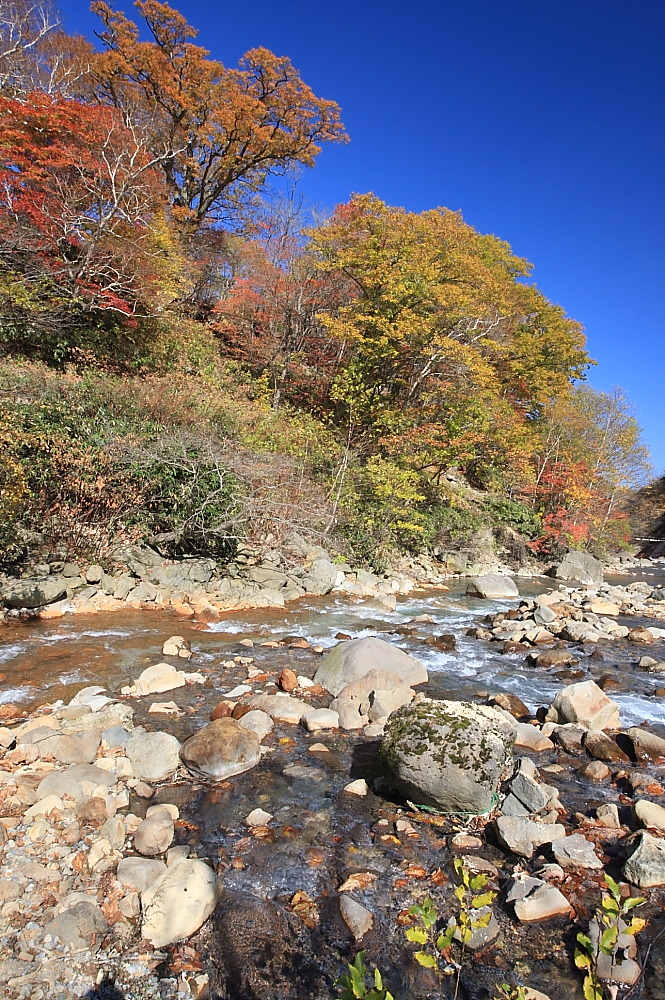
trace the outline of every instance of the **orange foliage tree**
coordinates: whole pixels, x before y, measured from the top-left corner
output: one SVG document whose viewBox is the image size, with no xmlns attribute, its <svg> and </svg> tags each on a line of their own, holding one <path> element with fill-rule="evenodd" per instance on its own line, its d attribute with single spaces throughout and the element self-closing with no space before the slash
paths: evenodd
<svg viewBox="0 0 665 1000">
<path fill-rule="evenodd" d="M 346 139 L 336 103 L 316 97 L 286 57 L 278 57 L 265 48 L 250 49 L 236 69 L 229 69 L 192 41 L 198 34 L 178 11 L 157 0 L 140 0 L 135 4 L 153 39 L 142 42 L 138 25 L 100 0 L 91 5 L 104 24 L 100 35 L 106 50 L 95 57 L 87 80 L 88 96 L 120 110 L 126 122 L 136 122 L 145 132 L 151 152 L 159 164 L 172 206 L 182 231 L 189 234 L 209 222 L 226 222 L 237 213 L 238 205 L 259 189 L 269 174 L 294 165 L 312 166 L 323 142 Z"/>
</svg>

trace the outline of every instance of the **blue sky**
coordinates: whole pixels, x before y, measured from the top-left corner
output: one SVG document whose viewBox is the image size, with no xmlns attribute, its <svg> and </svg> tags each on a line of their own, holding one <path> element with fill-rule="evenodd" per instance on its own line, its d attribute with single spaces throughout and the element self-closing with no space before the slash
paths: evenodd
<svg viewBox="0 0 665 1000">
<path fill-rule="evenodd" d="M 318 95 L 339 101 L 352 143 L 325 150 L 314 170 L 306 172 L 299 184 L 307 199 L 330 208 L 355 192 L 372 191 L 386 201 L 417 211 L 441 205 L 458 210 L 479 230 L 496 234 L 535 264 L 534 279 L 541 289 L 585 326 L 590 354 L 599 362 L 588 379 L 598 390 L 620 385 L 628 392 L 658 473 L 665 471 L 665 148 L 665 2 L 656 0 L 419 0 L 406 5 L 392 0 L 334 3 L 254 0 L 251 4 L 174 0 L 174 4 L 200 31 L 199 42 L 230 66 L 249 48 L 262 45 L 289 57 Z M 84 0 L 60 0 L 67 30 L 91 35 L 97 24 Z M 130 14 L 130 2 L 117 3 Z"/>
</svg>

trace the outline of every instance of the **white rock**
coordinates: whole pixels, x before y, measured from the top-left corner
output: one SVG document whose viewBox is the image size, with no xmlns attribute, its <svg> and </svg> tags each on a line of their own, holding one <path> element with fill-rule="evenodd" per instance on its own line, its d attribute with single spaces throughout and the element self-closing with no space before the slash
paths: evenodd
<svg viewBox="0 0 665 1000">
<path fill-rule="evenodd" d="M 351 932 L 356 942 L 359 942 L 364 936 L 374 926 L 374 918 L 372 913 L 345 893 L 340 899 L 340 912 L 347 926 Z"/>
<path fill-rule="evenodd" d="M 165 873 L 143 893 L 142 900 L 143 911 L 142 936 L 156 948 L 161 948 L 189 937 L 197 931 L 214 909 L 217 901 L 217 880 L 213 871 L 203 861 L 186 859 L 168 869 Z"/>
<path fill-rule="evenodd" d="M 272 820 L 273 815 L 260 808 L 256 808 L 249 813 L 245 818 L 244 822 L 249 827 L 265 826 Z"/>
<path fill-rule="evenodd" d="M 309 732 L 315 732 L 326 729 L 339 728 L 339 718 L 338 713 L 330 709 L 323 708 L 310 710 L 304 714 L 301 720 Z"/>
<path fill-rule="evenodd" d="M 368 796 L 369 788 L 365 778 L 360 778 L 351 782 L 344 787 L 344 791 L 350 794 L 362 797 Z"/>
</svg>

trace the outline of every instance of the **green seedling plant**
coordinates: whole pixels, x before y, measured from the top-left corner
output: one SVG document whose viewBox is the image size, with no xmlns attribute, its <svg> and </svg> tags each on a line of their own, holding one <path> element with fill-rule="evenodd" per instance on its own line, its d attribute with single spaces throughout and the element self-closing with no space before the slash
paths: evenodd
<svg viewBox="0 0 665 1000">
<path fill-rule="evenodd" d="M 595 944 L 589 934 L 581 933 L 577 935 L 578 946 L 575 951 L 575 965 L 584 972 L 583 992 L 585 1000 L 605 1000 L 605 990 L 603 981 L 598 972 L 600 955 L 604 955 L 610 957 L 610 983 L 613 978 L 617 945 L 620 934 L 635 935 L 644 929 L 647 924 L 645 919 L 630 916 L 630 911 L 647 901 L 644 897 L 630 897 L 622 899 L 620 887 L 609 875 L 605 874 L 604 880 L 609 892 L 602 895 L 601 906 L 595 913 L 600 933 Z"/>
<path fill-rule="evenodd" d="M 378 968 L 374 968 L 373 977 L 374 985 L 368 987 L 367 982 L 368 969 L 364 961 L 365 951 L 360 951 L 356 955 L 353 963 L 348 965 L 348 972 L 339 977 L 337 983 L 342 989 L 340 1000 L 394 1000 L 393 996 L 384 986 L 382 976 Z"/>
<path fill-rule="evenodd" d="M 526 989 L 522 986 L 515 986 L 504 983 L 498 987 L 498 993 L 494 1000 L 526 1000 Z"/>
<path fill-rule="evenodd" d="M 490 905 L 496 897 L 496 892 L 487 889 L 488 876 L 485 872 L 474 875 L 459 857 L 454 860 L 454 869 L 460 881 L 453 891 L 460 907 L 457 916 L 450 920 L 442 932 L 437 929 L 441 917 L 431 897 L 426 897 L 423 902 L 409 908 L 409 914 L 417 918 L 420 924 L 408 928 L 405 932 L 407 940 L 422 947 L 413 955 L 419 965 L 434 970 L 442 990 L 443 976 L 457 973 L 454 997 L 457 998 L 466 948 L 471 941 L 475 930 L 487 927 L 491 918 L 491 912 L 478 914 L 478 910 Z M 454 962 L 451 957 L 450 950 L 455 939 L 461 944 L 460 962 Z"/>
</svg>

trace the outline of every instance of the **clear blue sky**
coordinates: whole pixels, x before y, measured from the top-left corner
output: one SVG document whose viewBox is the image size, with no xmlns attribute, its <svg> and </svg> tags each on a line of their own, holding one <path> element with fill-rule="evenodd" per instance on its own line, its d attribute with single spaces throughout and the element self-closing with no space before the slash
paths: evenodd
<svg viewBox="0 0 665 1000">
<path fill-rule="evenodd" d="M 440 205 L 458 210 L 479 230 L 496 234 L 535 264 L 534 277 L 542 291 L 585 325 L 590 353 L 598 362 L 589 379 L 598 390 L 621 384 L 633 402 L 658 473 L 665 470 L 665 4 L 660 0 L 419 0 L 405 5 L 394 0 L 315 3 L 295 0 L 211 3 L 200 0 L 174 0 L 174 4 L 200 31 L 199 42 L 230 66 L 249 48 L 261 45 L 290 58 L 318 95 L 339 101 L 352 143 L 327 150 L 300 184 L 308 199 L 330 208 L 355 192 L 374 191 L 381 199 L 417 211 Z M 60 0 L 67 30 L 91 35 L 97 23 L 84 0 Z M 131 14 L 131 3 L 122 0 L 117 6 Z"/>
</svg>

